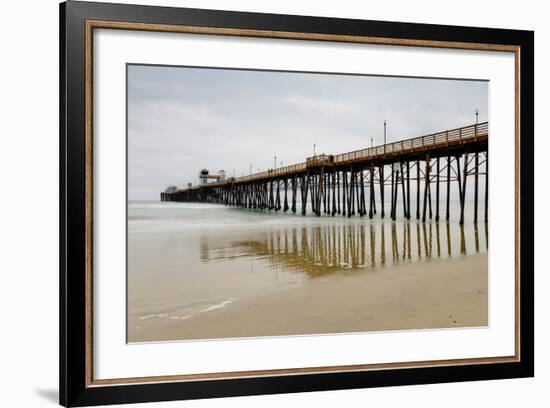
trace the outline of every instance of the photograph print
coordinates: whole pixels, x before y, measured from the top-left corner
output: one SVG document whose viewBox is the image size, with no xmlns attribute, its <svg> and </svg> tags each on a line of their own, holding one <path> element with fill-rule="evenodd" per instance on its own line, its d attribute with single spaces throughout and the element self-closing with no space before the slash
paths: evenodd
<svg viewBox="0 0 550 408">
<path fill-rule="evenodd" d="M 127 341 L 131 343 L 411 330 L 481 327 L 488 325 L 488 128 L 489 81 L 446 78 L 426 78 L 156 65 L 127 64 Z"/>
</svg>

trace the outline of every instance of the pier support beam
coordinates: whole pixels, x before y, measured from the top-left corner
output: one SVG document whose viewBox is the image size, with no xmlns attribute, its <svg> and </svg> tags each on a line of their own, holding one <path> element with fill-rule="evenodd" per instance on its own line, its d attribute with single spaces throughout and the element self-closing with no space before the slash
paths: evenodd
<svg viewBox="0 0 550 408">
<path fill-rule="evenodd" d="M 330 215 L 331 199 L 330 195 L 331 189 L 331 182 L 330 173 L 326 172 L 324 178 L 325 176 L 325 185 L 324 192 L 326 203 L 325 213 Z"/>
<path fill-rule="evenodd" d="M 384 167 L 382 164 L 379 168 L 379 180 L 380 186 L 381 206 L 381 218 L 383 219 L 385 215 L 384 202 L 384 189 L 385 185 L 384 174 Z"/>
<path fill-rule="evenodd" d="M 342 215 L 346 217 L 346 210 L 347 202 L 346 198 L 347 184 L 347 175 L 345 170 L 343 170 L 342 173 L 342 207 L 343 207 L 342 211 Z"/>
<path fill-rule="evenodd" d="M 390 216 L 392 219 L 393 221 L 394 217 L 394 173 L 393 162 L 391 165 L 391 205 Z"/>
<path fill-rule="evenodd" d="M 422 222 L 426 222 L 426 217 L 427 203 L 429 186 L 430 182 L 429 178 L 430 166 L 430 160 L 429 155 L 427 155 L 425 161 L 425 177 L 424 194 L 423 211 Z"/>
<path fill-rule="evenodd" d="M 457 181 L 459 193 L 459 203 L 461 206 L 462 200 L 462 184 L 461 179 L 460 160 L 460 156 L 456 156 L 455 160 L 457 169 L 456 172 Z"/>
<path fill-rule="evenodd" d="M 398 194 L 399 180 L 399 170 L 395 170 L 395 187 L 392 195 L 394 202 L 393 200 L 392 209 L 393 207 L 392 214 L 392 220 L 395 221 L 396 219 L 397 208 L 396 210 Z"/>
<path fill-rule="evenodd" d="M 406 220 L 408 209 L 406 199 L 405 179 L 404 173 L 403 170 L 403 164 L 404 163 L 400 162 L 401 174 L 401 183 L 402 191 L 403 211 L 403 216 Z"/>
<path fill-rule="evenodd" d="M 374 199 L 375 199 L 374 194 L 374 166 L 371 164 L 369 172 L 370 174 L 370 189 L 369 187 L 370 193 L 370 202 L 369 215 L 369 219 L 373 219 Z"/>
<path fill-rule="evenodd" d="M 477 224 L 478 220 L 478 199 L 479 185 L 478 187 L 479 179 L 479 153 L 476 152 L 474 158 L 474 223 Z"/>
<path fill-rule="evenodd" d="M 316 213 L 316 209 L 317 195 L 316 191 L 317 181 L 317 175 L 313 174 L 310 177 L 310 184 L 309 182 L 310 187 L 311 205 L 311 209 L 313 213 Z"/>
<path fill-rule="evenodd" d="M 406 168 L 407 178 L 406 182 L 407 186 L 407 206 L 406 204 L 407 210 L 407 218 L 409 221 L 411 216 L 410 205 L 410 165 L 408 160 L 406 163 Z"/>
<path fill-rule="evenodd" d="M 341 192 L 340 173 L 339 171 L 336 171 L 336 181 L 335 188 L 337 188 L 337 202 L 338 206 L 337 211 L 338 214 L 341 214 L 341 209 L 340 202 Z"/>
<path fill-rule="evenodd" d="M 277 180 L 276 183 L 277 184 L 276 193 L 275 211 L 279 211 L 281 209 L 280 198 L 280 180 Z"/>
<path fill-rule="evenodd" d="M 308 172 L 306 176 L 302 178 L 302 186 L 301 190 L 302 200 L 302 215 L 306 215 L 306 210 L 308 193 L 309 185 L 311 177 L 310 173 Z M 305 185 L 304 187 L 304 183 L 305 181 Z"/>
<path fill-rule="evenodd" d="M 464 224 L 464 215 L 465 203 L 466 189 L 466 185 L 468 173 L 468 154 L 466 153 L 464 157 L 463 176 L 462 185 L 461 200 L 460 219 L 459 224 L 462 225 Z"/>
<path fill-rule="evenodd" d="M 352 166 L 350 171 L 350 175 L 349 196 L 349 203 L 350 205 L 348 209 L 348 217 L 350 217 L 355 214 L 355 184 L 356 182 L 355 177 L 355 173 Z"/>
<path fill-rule="evenodd" d="M 364 169 L 361 169 L 360 174 L 360 204 L 358 209 L 359 214 L 361 217 L 365 215 L 366 211 L 365 212 L 366 207 L 365 202 L 364 179 Z"/>
<path fill-rule="evenodd" d="M 284 212 L 288 211 L 289 207 L 288 202 L 287 189 L 288 191 L 288 180 L 285 176 L 284 183 L 284 199 L 283 210 Z"/>
<path fill-rule="evenodd" d="M 451 168 L 451 156 L 447 156 L 447 171 L 446 178 L 447 176 L 446 195 L 446 221 L 448 222 L 450 218 L 450 188 Z"/>
<path fill-rule="evenodd" d="M 336 205 L 336 191 L 337 187 L 336 180 L 336 176 L 337 172 L 333 170 L 332 173 L 332 210 L 331 215 L 334 216 L 335 216 L 337 210 Z"/>
<path fill-rule="evenodd" d="M 358 171 L 360 172 L 356 172 L 355 179 L 354 184 L 355 182 L 356 192 L 355 191 L 356 196 L 357 214 L 361 216 L 362 216 L 362 211 L 361 194 L 360 177 L 360 173 L 362 173 L 362 170 Z"/>
<path fill-rule="evenodd" d="M 296 201 L 297 189 L 297 178 L 295 175 L 292 179 L 291 183 L 292 185 L 292 198 L 291 211 L 294 213 L 296 213 L 296 205 L 297 199 Z"/>
<path fill-rule="evenodd" d="M 416 162 L 417 175 L 416 179 L 417 183 L 417 189 L 416 216 L 417 221 L 420 217 L 420 180 L 421 176 L 420 167 L 420 162 L 418 159 Z"/>
<path fill-rule="evenodd" d="M 322 169 L 321 172 L 316 178 L 317 182 L 315 188 L 315 212 L 317 216 L 320 216 L 321 212 L 321 207 L 322 187 Z M 312 199 L 313 201 L 313 196 Z"/>
<path fill-rule="evenodd" d="M 328 197 L 329 199 L 328 193 L 329 189 L 328 188 L 328 180 L 327 175 L 326 173 L 322 175 L 322 180 L 323 188 L 322 193 L 323 207 L 323 211 L 326 215 L 327 214 L 329 209 L 329 202 Z"/>
<path fill-rule="evenodd" d="M 439 211 L 440 191 L 440 159 L 439 156 L 436 160 L 436 173 L 437 171 L 436 178 L 436 210 L 435 219 L 437 223 L 439 220 Z"/>
</svg>

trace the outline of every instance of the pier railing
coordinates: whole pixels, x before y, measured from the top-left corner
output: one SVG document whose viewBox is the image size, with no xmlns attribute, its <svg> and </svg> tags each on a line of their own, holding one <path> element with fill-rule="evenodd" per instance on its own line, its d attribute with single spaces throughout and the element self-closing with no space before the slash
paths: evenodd
<svg viewBox="0 0 550 408">
<path fill-rule="evenodd" d="M 276 169 L 270 170 L 265 171 L 246 176 L 239 177 L 235 180 L 238 182 L 243 182 L 258 179 L 269 177 L 273 177 L 281 175 L 296 173 L 303 172 L 306 168 L 306 163 L 305 162 L 282 167 Z"/>
<path fill-rule="evenodd" d="M 488 122 L 481 123 L 453 129 L 413 138 L 403 140 L 387 144 L 336 155 L 332 156 L 334 165 L 344 164 L 350 162 L 372 159 L 405 153 L 461 144 L 465 141 L 475 141 L 480 137 L 488 136 Z M 256 180 L 300 173 L 307 169 L 306 162 L 300 163 L 260 172 L 249 175 L 236 178 L 234 181 L 239 183 Z M 225 185 L 227 182 L 220 182 L 208 183 L 207 186 Z"/>
<path fill-rule="evenodd" d="M 465 127 L 448 130 L 419 137 L 403 140 L 396 142 L 337 155 L 333 156 L 335 164 L 339 164 L 362 159 L 376 158 L 381 156 L 407 152 L 409 151 L 424 150 L 429 148 L 459 144 L 466 139 L 471 140 L 483 135 L 484 137 L 488 132 L 488 122 L 476 124 Z"/>
</svg>

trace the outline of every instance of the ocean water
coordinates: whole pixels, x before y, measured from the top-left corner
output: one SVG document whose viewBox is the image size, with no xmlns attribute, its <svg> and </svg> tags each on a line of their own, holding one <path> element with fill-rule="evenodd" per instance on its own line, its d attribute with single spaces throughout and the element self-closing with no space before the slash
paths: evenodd
<svg viewBox="0 0 550 408">
<path fill-rule="evenodd" d="M 452 201 L 452 220 L 436 223 L 433 218 L 425 223 L 416 220 L 414 204 L 411 220 L 404 219 L 400 205 L 397 210 L 398 218 L 393 222 L 389 217 L 389 207 L 383 220 L 378 212 L 373 218 L 354 216 L 350 218 L 341 215 L 317 217 L 308 210 L 307 215 L 270 211 L 252 210 L 213 204 L 162 202 L 129 202 L 128 209 L 128 318 L 133 322 L 151 319 L 168 319 L 175 314 L 182 321 L 200 313 L 224 308 L 244 299 L 259 299 L 264 295 L 305 285 L 312 279 L 322 279 L 333 274 L 375 273 L 399 264 L 464 257 L 488 251 L 488 231 L 486 223 L 473 224 L 473 203 L 467 202 L 464 226 L 458 224 L 458 202 Z M 481 204 L 479 216 L 483 221 L 483 209 Z M 444 216 L 443 200 L 440 214 Z"/>
</svg>

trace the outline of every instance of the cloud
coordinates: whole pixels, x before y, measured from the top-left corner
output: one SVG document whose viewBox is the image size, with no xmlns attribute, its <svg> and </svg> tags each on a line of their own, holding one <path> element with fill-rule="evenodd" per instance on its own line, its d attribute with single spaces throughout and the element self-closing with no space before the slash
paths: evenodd
<svg viewBox="0 0 550 408">
<path fill-rule="evenodd" d="M 300 95 L 291 95 L 286 98 L 286 102 L 292 107 L 308 111 L 312 111 L 321 114 L 330 115 L 355 114 L 359 112 L 359 106 L 345 101 L 311 97 Z"/>
<path fill-rule="evenodd" d="M 225 169 L 229 175 L 249 174 L 251 163 L 254 171 L 273 167 L 275 156 L 286 164 L 302 162 L 311 155 L 315 142 L 318 152 L 337 154 L 370 146 L 371 137 L 376 145 L 383 142 L 383 120 L 388 118 L 388 141 L 395 141 L 473 123 L 475 109 L 480 109 L 480 120 L 486 120 L 488 109 L 488 82 L 298 73 L 131 65 L 128 70 L 128 191 L 130 200 L 157 200 L 161 191 L 170 184 L 182 186 L 189 182 L 197 183 L 200 168 Z"/>
</svg>

